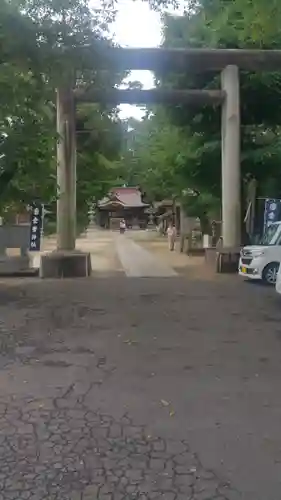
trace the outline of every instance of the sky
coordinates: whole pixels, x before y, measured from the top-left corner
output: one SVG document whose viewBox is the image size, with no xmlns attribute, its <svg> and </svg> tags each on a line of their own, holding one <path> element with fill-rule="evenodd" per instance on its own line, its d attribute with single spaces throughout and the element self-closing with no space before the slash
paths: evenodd
<svg viewBox="0 0 281 500">
<path fill-rule="evenodd" d="M 115 39 L 121 46 L 136 47 L 156 47 L 160 45 L 162 38 L 162 30 L 160 14 L 150 9 L 147 2 L 143 2 L 140 0 L 120 0 L 118 4 L 118 12 L 115 23 L 112 28 L 113 35 Z M 154 86 L 152 73 L 148 71 L 132 71 L 128 79 L 132 81 L 140 81 L 144 88 L 151 88 Z M 141 108 L 124 104 L 120 105 L 120 114 L 122 120 L 131 116 L 141 119 L 144 114 Z"/>
<path fill-rule="evenodd" d="M 162 41 L 162 26 L 160 14 L 150 9 L 147 1 L 137 0 L 118 0 L 118 12 L 115 21 L 110 30 L 114 39 L 120 46 L 127 47 L 156 47 L 160 45 Z M 144 88 L 148 89 L 154 86 L 153 74 L 148 71 L 132 71 L 127 81 L 140 81 Z M 132 116 L 140 120 L 144 116 L 144 112 L 140 107 L 123 104 L 121 104 L 119 114 L 122 120 Z M 91 0 L 92 8 L 100 7 L 100 0 Z M 181 13 L 182 8 L 176 12 L 169 10 L 173 15 Z M 182 0 L 182 7 L 184 7 L 184 1 Z"/>
</svg>

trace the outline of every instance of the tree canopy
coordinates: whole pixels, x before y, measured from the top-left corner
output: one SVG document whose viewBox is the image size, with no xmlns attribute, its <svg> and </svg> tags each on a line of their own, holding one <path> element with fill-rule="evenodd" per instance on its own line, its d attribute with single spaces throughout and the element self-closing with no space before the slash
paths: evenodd
<svg viewBox="0 0 281 500">
<path fill-rule="evenodd" d="M 280 139 L 279 132 L 281 104 L 281 76 L 277 73 L 257 73 L 241 72 L 242 170 L 242 175 L 251 174 L 259 181 L 260 187 L 270 176 L 279 177 L 279 149 Z M 239 0 L 228 2 L 224 0 L 218 0 L 214 2 L 204 0 L 194 14 L 179 19 L 170 17 L 166 17 L 165 34 L 165 46 L 205 46 L 231 48 L 247 48 L 251 47 L 268 48 L 281 47 L 279 28 L 273 36 L 274 25 L 268 37 L 249 37 L 249 28 L 257 19 L 257 11 L 251 2 L 246 3 L 246 14 L 250 17 L 243 18 L 244 8 Z M 208 107 L 195 112 L 182 105 L 175 110 L 169 110 L 169 117 L 175 125 L 186 126 L 190 131 L 190 144 L 196 144 L 198 166 L 201 170 L 200 181 L 204 187 L 212 186 L 213 182 L 218 194 L 220 189 L 220 168 L 216 168 L 220 161 L 219 141 L 220 137 L 220 109 Z M 180 77 L 173 76 L 170 81 L 175 86 L 183 86 L 189 88 L 211 88 L 219 85 L 218 75 L 206 73 L 191 77 L 187 74 Z M 263 1 L 263 10 L 267 9 L 268 16 L 272 14 L 271 5 Z M 259 16 L 259 22 L 265 22 L 267 18 L 265 14 Z M 281 12 L 279 8 L 279 19 L 281 19 Z M 274 47 L 271 46 L 274 37 Z M 162 79 L 163 84 L 168 83 Z"/>
<path fill-rule="evenodd" d="M 97 71 L 93 64 L 92 47 L 102 48 L 112 44 L 107 28 L 113 19 L 118 0 L 103 0 L 101 10 L 91 10 L 88 0 L 7 0 L 0 4 L 0 182 L 1 204 L 30 202 L 35 196 L 47 202 L 56 199 L 56 167 L 55 88 L 66 78 L 71 78 L 78 88 L 112 88 L 120 83 L 125 75 L 118 72 L 111 61 L 105 71 Z M 101 196 L 117 182 L 139 185 L 151 200 L 169 197 L 184 197 L 187 189 L 199 191 L 206 207 L 219 206 L 221 193 L 220 109 L 208 107 L 195 110 L 186 105 L 150 107 L 143 122 L 121 123 L 115 108 L 88 104 L 78 104 L 77 111 L 78 182 L 77 187 L 78 207 Z M 175 2 L 167 0 L 146 0 L 154 8 L 162 9 L 177 3 L 186 9 L 183 16 L 164 15 L 164 47 L 281 48 L 280 22 L 281 18 L 281 4 L 276 0 L 197 0 L 185 2 Z M 280 145 L 281 79 L 279 73 L 256 73 L 241 72 L 242 150 L 242 172 L 245 183 L 250 175 L 257 179 L 260 193 L 270 196 L 279 195 L 281 188 L 279 168 L 281 153 Z M 219 88 L 220 80 L 218 73 L 203 72 L 198 74 L 155 75 L 158 87 L 189 88 Z M 130 86 L 135 88 L 138 82 L 131 82 Z"/>
<path fill-rule="evenodd" d="M 65 79 L 73 78 L 73 84 L 80 87 L 93 85 L 104 88 L 114 86 L 121 82 L 124 75 L 117 73 L 113 67 L 108 67 L 107 71 L 96 72 L 85 46 L 90 45 L 106 46 L 111 43 L 107 30 L 107 25 L 112 19 L 112 10 L 92 11 L 87 0 L 11 0 L 0 4 L 0 62 L 1 66 L 0 79 L 0 183 L 1 205 L 29 203 L 36 197 L 47 203 L 56 198 L 56 126 L 55 90 Z M 110 179 L 114 182 L 113 160 L 118 157 L 122 141 L 123 125 L 117 117 L 115 109 L 95 106 L 77 105 L 78 179 L 78 201 L 86 203 L 99 192 L 107 190 Z"/>
<path fill-rule="evenodd" d="M 157 196 L 171 194 L 182 198 L 186 188 L 199 191 L 207 211 L 216 207 L 219 212 L 221 192 L 221 141 L 220 108 L 208 106 L 196 109 L 184 104 L 175 107 L 165 106 L 152 109 L 142 124 L 134 127 L 134 135 L 138 135 L 130 154 L 131 160 L 125 159 L 130 165 L 130 176 L 136 175 L 139 183 L 157 191 Z M 274 49 L 281 48 L 280 28 L 281 6 L 279 1 L 267 2 L 263 0 L 200 0 L 189 3 L 189 8 L 183 16 L 165 15 L 164 20 L 164 36 L 163 47 L 255 48 Z M 241 71 L 242 154 L 241 161 L 243 187 L 252 176 L 258 180 L 259 195 L 281 196 L 281 178 L 280 171 L 281 149 L 280 123 L 281 109 L 281 78 L 279 73 L 256 73 Z M 156 74 L 156 84 L 160 87 L 210 89 L 220 88 L 220 74 L 204 71 L 199 74 L 186 73 L 169 75 Z M 188 197 L 187 206 L 192 202 Z M 195 199 L 198 208 L 199 199 Z"/>
</svg>

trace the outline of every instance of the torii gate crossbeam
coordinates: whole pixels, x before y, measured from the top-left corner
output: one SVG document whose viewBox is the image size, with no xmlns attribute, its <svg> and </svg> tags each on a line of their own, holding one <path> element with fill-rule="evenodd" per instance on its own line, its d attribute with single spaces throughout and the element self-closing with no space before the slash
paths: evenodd
<svg viewBox="0 0 281 500">
<path fill-rule="evenodd" d="M 120 70 L 145 70 L 171 72 L 188 72 L 222 71 L 227 65 L 237 65 L 241 70 L 256 71 L 281 71 L 281 50 L 233 49 L 186 48 L 137 48 L 109 47 L 105 49 L 97 46 L 87 46 L 84 49 L 88 59 L 93 61 L 94 66 L 101 69 L 109 67 L 114 67 Z"/>
</svg>

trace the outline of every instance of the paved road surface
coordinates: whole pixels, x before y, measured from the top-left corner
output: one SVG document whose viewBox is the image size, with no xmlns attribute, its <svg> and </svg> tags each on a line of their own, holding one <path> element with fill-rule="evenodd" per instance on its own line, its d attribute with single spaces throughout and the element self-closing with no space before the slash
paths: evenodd
<svg viewBox="0 0 281 500">
<path fill-rule="evenodd" d="M 13 281 L 0 283 L 0 328 L 1 332 L 0 379 L 0 500 L 132 500 L 278 500 L 281 495 L 281 390 L 280 301 L 273 290 L 246 284 L 233 278 L 219 282 L 190 280 L 178 276 L 167 278 L 128 278 L 123 276 L 99 279 L 54 281 Z"/>
</svg>

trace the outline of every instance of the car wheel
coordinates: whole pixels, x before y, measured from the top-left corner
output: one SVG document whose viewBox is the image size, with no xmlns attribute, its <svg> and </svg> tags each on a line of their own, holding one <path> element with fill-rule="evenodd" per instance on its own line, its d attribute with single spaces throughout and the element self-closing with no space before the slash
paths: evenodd
<svg viewBox="0 0 281 500">
<path fill-rule="evenodd" d="M 264 268 L 263 273 L 263 282 L 268 285 L 275 285 L 278 271 L 279 270 L 279 266 L 280 264 L 276 262 L 274 262 L 269 264 Z"/>
</svg>

